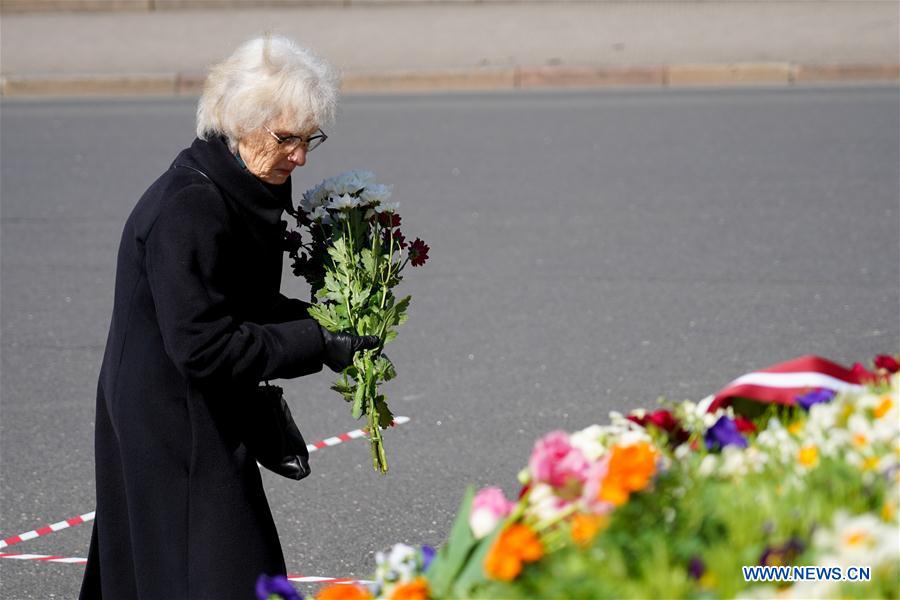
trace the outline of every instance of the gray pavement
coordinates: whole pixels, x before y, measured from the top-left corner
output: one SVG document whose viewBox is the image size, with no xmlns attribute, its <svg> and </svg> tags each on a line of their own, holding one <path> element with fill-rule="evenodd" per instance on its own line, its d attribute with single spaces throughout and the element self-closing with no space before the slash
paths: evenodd
<svg viewBox="0 0 900 600">
<path fill-rule="evenodd" d="M 881 87 L 494 93 L 488 94 L 357 96 L 346 99 L 330 138 L 295 175 L 295 193 L 346 168 L 368 167 L 395 187 L 407 235 L 423 237 L 432 247 L 430 264 L 410 273 L 402 288 L 414 296 L 409 321 L 390 350 L 400 376 L 386 388 L 395 411 L 413 420 L 385 433 L 391 471 L 385 478 L 372 473 L 365 444 L 353 441 L 312 455 L 313 477 L 300 483 L 266 475 L 265 482 L 291 573 L 324 576 L 368 576 L 374 568 L 373 553 L 397 542 L 436 544 L 443 541 L 465 485 L 500 485 L 511 495 L 534 440 L 546 432 L 606 422 L 607 411 L 654 406 L 657 396 L 700 399 L 744 372 L 810 352 L 847 364 L 900 348 L 899 212 L 900 96 L 894 86 Z M 0 413 L 0 538 L 93 510 L 93 395 L 111 310 L 116 250 L 123 222 L 141 193 L 192 139 L 194 102 L 187 99 L 79 101 L 4 100 L 0 108 L 0 258 Z M 323 374 L 283 383 L 307 440 L 317 440 L 358 426 Z M 17 599 L 74 598 L 83 568 L 73 565 L 0 559 L 0 597 Z M 10 547 L 9 551 L 77 557 L 87 554 L 89 526 L 82 525 Z M 303 297 L 305 288 L 285 269 L 284 292 Z"/>
<path fill-rule="evenodd" d="M 574 85 L 655 85 L 753 83 L 773 84 L 825 80 L 896 79 L 900 73 L 900 3 L 879 0 L 778 2 L 774 1 L 523 3 L 428 3 L 228 9 L 97 12 L 5 13 L 0 24 L 0 57 L 5 95 L 49 93 L 196 93 L 208 66 L 229 54 L 239 42 L 265 32 L 283 33 L 316 50 L 344 72 L 347 91 L 490 88 Z"/>
</svg>

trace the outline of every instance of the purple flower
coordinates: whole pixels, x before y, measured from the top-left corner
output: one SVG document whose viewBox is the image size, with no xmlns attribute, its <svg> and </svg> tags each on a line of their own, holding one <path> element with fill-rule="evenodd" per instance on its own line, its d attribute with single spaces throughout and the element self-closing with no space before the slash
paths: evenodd
<svg viewBox="0 0 900 600">
<path fill-rule="evenodd" d="M 437 551 L 432 547 L 424 544 L 421 548 L 422 557 L 423 561 L 422 572 L 426 571 L 433 560 Z"/>
<path fill-rule="evenodd" d="M 733 420 L 723 415 L 718 420 L 713 426 L 708 429 L 705 435 L 705 442 L 708 450 L 718 450 L 726 446 L 733 445 L 743 448 L 747 447 L 748 443 L 738 430 L 737 426 Z"/>
<path fill-rule="evenodd" d="M 805 551 L 805 545 L 802 540 L 796 537 L 792 537 L 784 544 L 780 546 L 768 546 L 759 559 L 759 564 L 763 566 L 785 566 L 793 564 L 798 557 Z"/>
<path fill-rule="evenodd" d="M 835 396 L 835 392 L 829 389 L 821 388 L 796 397 L 796 403 L 806 411 L 809 411 L 813 405 L 817 404 L 830 402 Z"/>
<path fill-rule="evenodd" d="M 270 577 L 264 574 L 258 578 L 255 589 L 257 600 L 269 600 L 273 597 L 285 600 L 303 600 L 303 598 L 296 590 L 284 575 L 277 575 Z"/>
<path fill-rule="evenodd" d="M 706 570 L 705 564 L 701 558 L 695 556 L 691 558 L 688 568 L 689 575 L 694 579 L 699 580 L 703 576 Z"/>
</svg>

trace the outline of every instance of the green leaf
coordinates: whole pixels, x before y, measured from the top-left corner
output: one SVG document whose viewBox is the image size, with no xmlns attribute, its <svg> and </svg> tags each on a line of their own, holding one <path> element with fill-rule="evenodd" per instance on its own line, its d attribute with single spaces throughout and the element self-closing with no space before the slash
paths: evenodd
<svg viewBox="0 0 900 600">
<path fill-rule="evenodd" d="M 364 248 L 361 252 L 361 257 L 363 269 L 371 276 L 374 277 L 376 274 L 376 258 L 372 251 L 368 248 Z"/>
<path fill-rule="evenodd" d="M 397 302 L 394 307 L 395 313 L 395 320 L 393 324 L 400 325 L 404 323 L 407 319 L 407 310 L 412 296 L 406 296 Z"/>
<path fill-rule="evenodd" d="M 442 545 L 425 574 L 435 598 L 444 598 L 450 596 L 451 586 L 456 577 L 477 545 L 477 541 L 472 534 L 469 524 L 469 517 L 475 490 L 474 486 L 469 486 L 465 493 L 447 541 Z"/>
<path fill-rule="evenodd" d="M 343 380 L 339 380 L 332 383 L 331 389 L 337 392 L 342 395 L 346 402 L 350 402 L 353 400 L 354 392 L 354 386 L 348 382 Z"/>
<path fill-rule="evenodd" d="M 384 395 L 378 395 L 375 399 L 375 405 L 378 415 L 379 426 L 383 429 L 390 427 L 393 423 L 394 417 L 393 413 L 389 409 Z"/>
<path fill-rule="evenodd" d="M 389 330 L 385 333 L 384 342 L 386 344 L 390 342 L 397 337 L 398 333 L 394 330 Z"/>
<path fill-rule="evenodd" d="M 362 416 L 364 404 L 366 386 L 362 384 L 356 385 L 351 412 L 354 419 L 358 419 Z"/>
<path fill-rule="evenodd" d="M 486 581 L 488 577 L 484 570 L 484 563 L 487 555 L 500 533 L 505 527 L 507 523 L 502 523 L 496 527 L 492 533 L 478 542 L 473 552 L 453 584 L 452 597 L 469 597 L 470 593 L 475 586 Z"/>
<path fill-rule="evenodd" d="M 340 323 L 328 306 L 320 304 L 312 305 L 308 310 L 308 314 L 324 327 L 330 331 L 336 331 L 340 330 Z"/>
</svg>

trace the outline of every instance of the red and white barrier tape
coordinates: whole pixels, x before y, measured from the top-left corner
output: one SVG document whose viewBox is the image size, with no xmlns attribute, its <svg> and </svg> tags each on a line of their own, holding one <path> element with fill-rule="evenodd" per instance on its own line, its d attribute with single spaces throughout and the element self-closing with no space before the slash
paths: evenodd
<svg viewBox="0 0 900 600">
<path fill-rule="evenodd" d="M 355 439 L 367 436 L 366 432 L 362 429 L 355 430 L 322 440 L 311 444 L 307 444 L 307 448 L 310 453 L 323 448 L 332 446 Z M 400 416 L 395 416 L 393 423 L 395 425 L 403 424 L 410 421 L 410 417 Z"/>
<path fill-rule="evenodd" d="M 32 539 L 50 534 L 60 530 L 93 520 L 95 517 L 95 512 L 90 512 L 85 514 L 68 519 L 14 536 L 5 539 L 0 542 L 0 549 L 10 546 Z"/>
<path fill-rule="evenodd" d="M 48 535 L 57 531 L 90 521 L 95 518 L 96 512 L 90 512 L 85 514 L 13 536 L 0 541 L 0 549 L 5 548 L 29 540 Z M 348 441 L 366 436 L 366 431 L 358 429 L 307 445 L 308 452 L 312 452 Z M 70 558 L 41 555 L 0 553 L 0 558 L 10 558 L 20 560 L 39 560 L 48 562 L 79 563 L 87 562 L 82 558 Z M 352 583 L 353 579 L 313 578 L 293 576 L 292 581 L 309 582 Z M 398 416 L 394 418 L 394 425 L 404 424 L 410 421 L 410 417 Z"/>
</svg>

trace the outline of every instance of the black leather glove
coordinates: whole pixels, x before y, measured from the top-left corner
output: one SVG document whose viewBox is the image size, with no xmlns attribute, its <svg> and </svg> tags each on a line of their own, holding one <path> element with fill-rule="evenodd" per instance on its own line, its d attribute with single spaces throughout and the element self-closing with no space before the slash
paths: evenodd
<svg viewBox="0 0 900 600">
<path fill-rule="evenodd" d="M 324 342 L 324 363 L 335 372 L 340 372 L 352 364 L 354 355 L 357 351 L 375 349 L 380 345 L 380 338 L 376 336 L 358 336 L 346 333 L 334 333 L 320 326 Z"/>
</svg>

